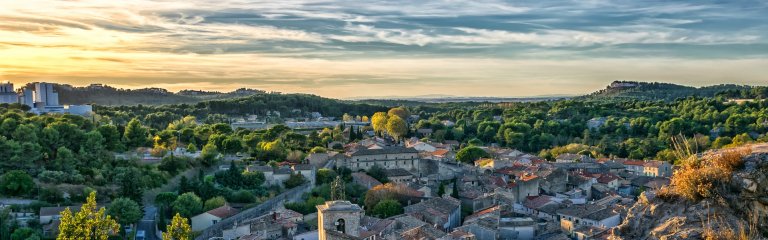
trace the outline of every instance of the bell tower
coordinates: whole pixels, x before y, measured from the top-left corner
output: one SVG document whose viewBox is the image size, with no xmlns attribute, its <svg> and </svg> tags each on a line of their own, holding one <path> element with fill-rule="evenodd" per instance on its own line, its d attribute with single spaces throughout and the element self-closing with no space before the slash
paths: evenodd
<svg viewBox="0 0 768 240">
<path fill-rule="evenodd" d="M 327 201 L 325 204 L 317 206 L 318 212 L 318 234 L 320 240 L 337 239 L 344 239 L 340 236 L 347 235 L 357 237 L 360 235 L 360 222 L 365 212 L 359 206 L 348 201 L 340 200 L 336 200 L 334 201 Z M 333 235 L 329 238 L 329 234 Z"/>
</svg>

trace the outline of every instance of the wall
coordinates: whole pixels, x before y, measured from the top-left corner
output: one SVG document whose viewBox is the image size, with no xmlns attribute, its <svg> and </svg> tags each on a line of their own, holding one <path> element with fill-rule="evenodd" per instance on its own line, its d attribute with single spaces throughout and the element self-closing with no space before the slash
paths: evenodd
<svg viewBox="0 0 768 240">
<path fill-rule="evenodd" d="M 282 193 L 253 208 L 247 209 L 234 216 L 227 218 L 208 228 L 195 238 L 197 240 L 206 240 L 212 237 L 222 236 L 223 228 L 232 226 L 237 222 L 241 222 L 248 219 L 259 217 L 280 206 L 286 201 L 288 201 L 301 198 L 302 194 L 311 190 L 312 185 L 306 182 L 305 184 Z"/>
</svg>

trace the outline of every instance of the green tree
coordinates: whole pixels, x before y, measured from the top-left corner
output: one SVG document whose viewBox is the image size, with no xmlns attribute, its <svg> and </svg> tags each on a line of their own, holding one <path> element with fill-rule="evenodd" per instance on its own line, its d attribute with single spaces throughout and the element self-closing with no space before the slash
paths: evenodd
<svg viewBox="0 0 768 240">
<path fill-rule="evenodd" d="M 118 222 L 124 226 L 132 224 L 137 222 L 141 219 L 143 214 L 139 204 L 132 200 L 128 198 L 116 198 L 110 205 L 107 209 L 107 214 L 114 217 Z"/>
<path fill-rule="evenodd" d="M 244 188 L 251 189 L 255 189 L 261 186 L 265 181 L 266 180 L 263 172 L 253 171 L 252 172 L 248 172 L 242 173 L 242 187 Z"/>
<path fill-rule="evenodd" d="M 35 189 L 36 185 L 34 182 L 33 178 L 26 173 L 22 171 L 18 170 L 12 170 L 0 176 L 0 192 L 7 195 L 14 196 L 20 196 L 28 194 Z"/>
<path fill-rule="evenodd" d="M 180 195 L 173 203 L 172 206 L 174 211 L 182 216 L 191 217 L 201 212 L 203 208 L 203 204 L 201 199 L 195 193 L 189 192 Z"/>
<path fill-rule="evenodd" d="M 190 240 L 192 231 L 190 226 L 188 223 L 188 219 L 183 217 L 178 213 L 173 217 L 171 224 L 166 227 L 167 231 L 162 233 L 162 240 Z"/>
<path fill-rule="evenodd" d="M 441 182 L 438 188 L 437 195 L 439 197 L 443 196 L 445 193 L 445 187 L 443 183 Z"/>
<path fill-rule="evenodd" d="M 316 184 L 320 185 L 326 183 L 330 183 L 335 179 L 337 175 L 336 172 L 331 169 L 324 168 L 320 168 L 322 169 L 317 170 L 316 177 Z"/>
<path fill-rule="evenodd" d="M 468 163 L 473 163 L 477 160 L 481 158 L 486 158 L 491 156 L 484 150 L 478 147 L 473 146 L 469 146 L 462 149 L 456 154 L 456 159 L 461 162 Z"/>
<path fill-rule="evenodd" d="M 301 174 L 299 173 L 295 173 L 297 174 L 291 174 L 289 178 L 284 182 L 284 186 L 289 189 L 292 188 L 299 186 L 305 183 L 306 181 L 305 177 Z"/>
<path fill-rule="evenodd" d="M 138 119 L 134 118 L 126 125 L 125 130 L 123 137 L 124 142 L 126 147 L 131 148 L 135 148 L 145 146 L 148 142 L 148 132 L 146 128 L 142 126 L 141 122 Z"/>
<path fill-rule="evenodd" d="M 41 237 L 39 233 L 34 229 L 27 227 L 24 227 L 16 229 L 10 237 L 11 240 L 37 240 L 41 239 Z"/>
<path fill-rule="evenodd" d="M 61 214 L 59 229 L 59 233 L 56 239 L 59 240 L 107 240 L 110 234 L 114 234 L 119 233 L 120 227 L 118 223 L 110 216 L 106 214 L 104 207 L 97 209 L 96 198 L 96 191 L 90 193 L 85 204 L 81 207 L 80 211 L 75 214 L 67 207 Z"/>
<path fill-rule="evenodd" d="M 178 195 L 174 192 L 162 192 L 158 194 L 157 194 L 154 200 L 155 204 L 161 207 L 168 207 L 172 206 L 173 202 L 178 198 Z"/>
<path fill-rule="evenodd" d="M 213 166 L 218 160 L 218 156 L 219 154 L 218 149 L 215 144 L 213 144 L 209 143 L 204 146 L 202 150 L 201 157 L 203 161 L 203 164 L 207 166 Z"/>
<path fill-rule="evenodd" d="M 382 183 L 386 183 L 390 181 L 389 180 L 386 173 L 386 170 L 380 166 L 376 164 L 373 165 L 375 166 L 373 166 L 366 171 L 367 174 Z"/>
<path fill-rule="evenodd" d="M 216 197 L 206 200 L 204 204 L 204 208 L 203 211 L 207 211 L 213 209 L 223 206 L 227 204 L 226 199 L 223 197 L 220 196 Z"/>
<path fill-rule="evenodd" d="M 381 201 L 376 204 L 372 211 L 373 215 L 374 215 L 380 218 L 386 218 L 397 215 L 402 214 L 404 210 L 400 203 L 398 201 L 390 199 L 386 199 Z"/>
</svg>

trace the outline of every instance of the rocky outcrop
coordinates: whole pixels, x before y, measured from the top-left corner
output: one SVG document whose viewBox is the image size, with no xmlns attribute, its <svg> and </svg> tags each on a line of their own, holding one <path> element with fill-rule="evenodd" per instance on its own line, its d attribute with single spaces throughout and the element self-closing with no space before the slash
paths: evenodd
<svg viewBox="0 0 768 240">
<path fill-rule="evenodd" d="M 714 196 L 694 201 L 682 198 L 659 196 L 654 192 L 646 192 L 641 195 L 639 200 L 628 210 L 626 217 L 621 225 L 613 229 L 611 239 L 768 239 L 768 145 L 747 146 L 752 149 L 752 153 L 743 157 L 744 165 L 732 173 L 732 178 L 718 186 Z M 703 157 L 714 156 L 718 152 L 709 152 Z"/>
</svg>

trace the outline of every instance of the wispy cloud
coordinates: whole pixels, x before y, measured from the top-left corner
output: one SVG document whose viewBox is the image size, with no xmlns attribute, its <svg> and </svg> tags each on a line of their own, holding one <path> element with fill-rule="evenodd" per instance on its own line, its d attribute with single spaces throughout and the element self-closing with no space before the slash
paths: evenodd
<svg viewBox="0 0 768 240">
<path fill-rule="evenodd" d="M 306 91 L 329 95 L 365 95 L 372 86 L 379 90 L 397 91 L 408 84 L 408 92 L 420 94 L 449 92 L 454 95 L 525 95 L 499 90 L 503 86 L 520 89 L 534 81 L 551 93 L 564 93 L 593 87 L 614 79 L 673 80 L 695 84 L 722 81 L 754 82 L 765 79 L 760 66 L 768 56 L 768 17 L 764 13 L 768 3 L 761 1 L 735 3 L 608 0 L 515 1 L 493 0 L 462 1 L 448 0 L 420 1 L 392 0 L 359 1 L 347 0 L 304 0 L 288 1 L 242 0 L 214 1 L 210 0 L 124 1 L 81 0 L 77 1 L 27 0 L 0 2 L 0 78 L 21 82 L 42 80 L 80 83 L 98 81 L 125 86 L 165 86 L 176 89 L 188 87 L 233 88 L 239 84 L 292 91 Z M 666 70 L 662 73 L 649 74 L 655 67 Z M 473 87 L 451 89 L 469 82 Z M 715 71 L 733 74 L 732 78 Z M 679 68 L 667 68 L 672 62 Z M 560 88 L 566 82 L 570 87 Z"/>
</svg>

